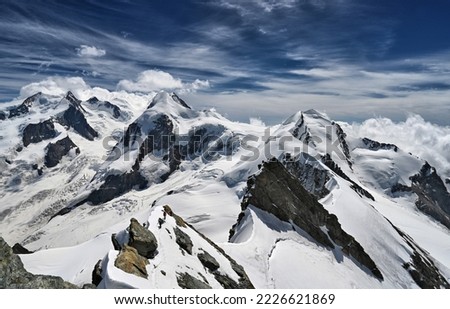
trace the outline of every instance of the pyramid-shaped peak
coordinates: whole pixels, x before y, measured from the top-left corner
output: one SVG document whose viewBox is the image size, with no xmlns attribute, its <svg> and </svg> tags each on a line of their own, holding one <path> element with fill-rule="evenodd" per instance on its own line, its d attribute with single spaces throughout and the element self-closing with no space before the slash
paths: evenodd
<svg viewBox="0 0 450 309">
<path fill-rule="evenodd" d="M 180 98 L 179 96 L 174 93 L 169 93 L 165 91 L 161 91 L 154 97 L 150 105 L 149 104 L 149 108 L 153 108 L 157 106 L 169 106 L 177 108 L 177 109 L 181 107 L 183 109 L 191 109 L 191 107 L 187 105 L 185 101 Z"/>
</svg>

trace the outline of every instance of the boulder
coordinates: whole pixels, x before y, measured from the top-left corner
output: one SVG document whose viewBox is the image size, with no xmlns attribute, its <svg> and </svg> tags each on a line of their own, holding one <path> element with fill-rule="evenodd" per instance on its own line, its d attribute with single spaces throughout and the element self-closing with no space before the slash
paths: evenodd
<svg viewBox="0 0 450 309">
<path fill-rule="evenodd" d="M 139 255 L 138 251 L 134 248 L 130 246 L 125 245 L 117 257 L 114 264 L 116 267 L 128 273 L 147 279 L 148 275 L 146 267 L 149 263 L 147 259 Z"/>
<path fill-rule="evenodd" d="M 187 273 L 177 273 L 177 282 L 180 287 L 184 289 L 211 289 L 210 285 L 198 279 Z"/>
<path fill-rule="evenodd" d="M 0 236 L 0 289 L 16 289 L 20 288 L 29 289 L 54 289 L 77 288 L 76 286 L 63 280 L 62 278 L 54 276 L 38 275 L 32 274 L 25 270 L 22 262 L 18 256 L 14 254 L 12 248 Z"/>
<path fill-rule="evenodd" d="M 132 218 L 129 228 L 129 236 L 130 236 L 128 245 L 136 249 L 139 254 L 144 257 L 149 258 L 154 258 L 158 245 L 156 238 L 152 232 L 145 228 L 134 218 Z"/>
<path fill-rule="evenodd" d="M 6 118 L 6 114 L 4 112 L 0 111 L 0 120 L 5 120 Z"/>
<path fill-rule="evenodd" d="M 192 254 L 192 250 L 193 244 L 191 238 L 179 228 L 175 226 L 174 230 L 176 237 L 176 243 L 189 254 L 191 255 Z"/>
</svg>

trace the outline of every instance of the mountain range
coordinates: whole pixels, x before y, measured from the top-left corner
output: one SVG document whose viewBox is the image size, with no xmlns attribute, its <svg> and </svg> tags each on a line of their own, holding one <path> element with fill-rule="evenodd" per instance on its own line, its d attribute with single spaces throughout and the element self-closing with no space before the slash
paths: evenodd
<svg viewBox="0 0 450 309">
<path fill-rule="evenodd" d="M 65 280 L 61 287 L 134 288 L 450 288 L 450 183 L 428 162 L 386 141 L 375 141 L 346 129 L 348 124 L 331 120 L 326 114 L 313 110 L 295 112 L 281 124 L 270 126 L 259 123 L 232 122 L 214 110 L 197 111 L 176 94 L 163 91 L 153 94 L 151 100 L 92 97 L 83 101 L 69 91 L 63 96 L 37 93 L 23 101 L 16 100 L 0 106 L 0 233 L 6 244 L 1 246 L 8 258 L 20 257 L 23 276 L 8 277 L 0 283 L 4 287 L 21 287 L 25 277 L 41 275 Z"/>
</svg>

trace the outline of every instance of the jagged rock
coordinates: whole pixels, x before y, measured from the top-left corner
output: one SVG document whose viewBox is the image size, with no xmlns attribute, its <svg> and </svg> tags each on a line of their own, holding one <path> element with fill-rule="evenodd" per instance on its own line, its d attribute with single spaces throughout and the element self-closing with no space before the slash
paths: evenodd
<svg viewBox="0 0 450 309">
<path fill-rule="evenodd" d="M 30 254 L 34 252 L 30 251 L 21 245 L 22 244 L 16 243 L 12 248 L 13 253 L 16 254 Z"/>
<path fill-rule="evenodd" d="M 46 149 L 45 164 L 48 167 L 53 167 L 57 165 L 59 163 L 63 156 L 67 155 L 72 148 L 76 148 L 76 154 L 80 153 L 78 146 L 74 144 L 72 140 L 67 136 L 53 144 L 54 143 L 49 143 L 49 144 Z"/>
<path fill-rule="evenodd" d="M 63 280 L 62 278 L 54 276 L 35 275 L 26 271 L 20 258 L 15 254 L 13 252 L 12 248 L 0 236 L 0 289 L 16 289 L 20 288 L 27 289 L 54 289 L 73 288 L 77 288 L 76 286 Z"/>
<path fill-rule="evenodd" d="M 322 162 L 329 168 L 339 176 L 344 179 L 352 183 L 351 188 L 361 196 L 364 196 L 374 201 L 375 201 L 374 197 L 366 190 L 359 185 L 344 173 L 340 167 L 334 162 L 329 154 L 325 154 L 322 158 Z"/>
<path fill-rule="evenodd" d="M 394 225 L 389 221 L 393 227 L 405 241 L 412 250 L 411 259 L 410 261 L 403 264 L 403 266 L 410 274 L 413 279 L 417 284 L 417 285 L 423 289 L 439 289 L 443 288 L 450 289 L 450 284 L 441 273 L 432 260 L 427 252 L 417 245 L 411 237 L 402 231 Z"/>
<path fill-rule="evenodd" d="M 176 222 L 177 225 L 181 227 L 187 227 L 187 225 L 185 221 L 179 216 L 173 213 L 172 209 L 168 205 L 164 205 L 163 208 L 167 215 L 168 215 L 174 218 Z"/>
<path fill-rule="evenodd" d="M 336 216 L 328 212 L 317 200 L 314 196 L 306 191 L 301 184 L 298 179 L 291 175 L 278 160 L 274 159 L 269 162 L 265 162 L 261 171 L 255 176 L 250 177 L 247 184 L 248 190 L 244 197 L 242 204 L 243 211 L 250 205 L 268 212 L 276 216 L 280 220 L 293 223 L 307 233 L 320 244 L 331 249 L 335 249 L 336 245 L 342 248 L 342 252 L 348 256 L 352 257 L 362 265 L 368 268 L 376 278 L 382 280 L 383 276 L 371 258 L 354 238 L 342 230 L 341 226 Z"/>
<path fill-rule="evenodd" d="M 102 260 L 99 260 L 95 265 L 92 274 L 92 283 L 94 286 L 98 286 L 103 279 L 102 274 Z"/>
<path fill-rule="evenodd" d="M 105 101 L 103 102 L 98 100 L 97 97 L 93 97 L 89 99 L 88 98 L 87 102 L 92 105 L 98 105 L 99 108 L 108 110 L 108 111 L 112 113 L 113 117 L 117 119 L 120 118 L 121 114 L 121 109 L 117 106 L 107 101 Z"/>
<path fill-rule="evenodd" d="M 120 251 L 122 248 L 121 244 L 119 242 L 116 237 L 116 235 L 114 232 L 111 236 L 111 240 L 113 245 L 114 250 Z"/>
<path fill-rule="evenodd" d="M 298 178 L 301 183 L 306 190 L 310 193 L 314 195 L 319 199 L 324 197 L 330 193 L 330 192 L 326 187 L 327 182 L 330 180 L 329 172 L 318 164 L 316 166 L 312 164 L 304 162 L 299 158 L 292 158 L 287 154 L 284 159 L 283 163 L 288 171 L 293 175 Z M 300 154 L 306 157 L 304 161 L 311 162 L 317 161 L 312 157 L 305 153 Z"/>
<path fill-rule="evenodd" d="M 430 166 L 428 162 L 425 162 L 418 174 L 417 174 L 409 178 L 412 180 L 411 189 L 418 197 L 416 204 L 419 210 L 432 217 L 450 229 L 450 194 L 441 178 L 437 173 L 434 167 Z"/>
<path fill-rule="evenodd" d="M 7 118 L 12 118 L 23 115 L 28 113 L 33 104 L 33 102 L 37 100 L 41 96 L 42 92 L 38 92 L 24 100 L 22 104 L 16 107 L 11 109 L 9 112 L 9 117 Z"/>
<path fill-rule="evenodd" d="M 228 276 L 219 272 L 220 271 L 215 271 L 214 274 L 215 279 L 226 289 L 239 289 L 241 288 L 239 284 Z"/>
<path fill-rule="evenodd" d="M 158 245 L 156 238 L 152 232 L 142 226 L 136 219 L 132 218 L 129 228 L 129 241 L 128 245 L 136 249 L 141 256 L 148 258 L 153 258 L 156 252 Z"/>
<path fill-rule="evenodd" d="M 202 253 L 197 254 L 198 259 L 199 259 L 203 266 L 210 270 L 212 272 L 213 272 L 219 268 L 220 266 L 216 259 L 207 252 L 206 251 L 202 251 L 204 252 Z"/>
<path fill-rule="evenodd" d="M 174 230 L 176 238 L 176 243 L 189 254 L 191 255 L 192 254 L 192 250 L 193 244 L 191 239 L 187 234 L 182 231 L 177 227 L 175 227 Z"/>
<path fill-rule="evenodd" d="M 98 133 L 89 125 L 83 113 L 85 111 L 81 105 L 81 101 L 79 100 L 69 91 L 66 96 L 65 99 L 69 101 L 70 105 L 68 109 L 67 109 L 59 120 L 62 125 L 73 128 L 77 132 L 82 136 L 87 139 L 92 141 L 94 138 L 98 137 Z"/>
<path fill-rule="evenodd" d="M 141 190 L 147 188 L 148 183 L 147 179 L 140 174 L 138 170 L 126 173 L 117 175 L 108 175 L 103 183 L 100 188 L 91 192 L 88 197 L 77 205 L 78 206 L 86 202 L 90 202 L 94 205 L 98 205 L 109 201 L 135 188 Z"/>
<path fill-rule="evenodd" d="M 211 289 L 211 286 L 194 277 L 187 273 L 177 273 L 177 282 L 180 287 L 184 289 Z"/>
<path fill-rule="evenodd" d="M 187 223 L 186 223 L 188 227 L 192 229 L 219 252 L 229 260 L 232 268 L 239 277 L 238 284 L 240 289 L 254 289 L 254 287 L 243 267 L 240 265 L 232 258 L 220 247 L 204 235 L 198 231 L 191 225 Z"/>
<path fill-rule="evenodd" d="M 23 143 L 25 147 L 32 143 L 36 143 L 40 142 L 44 140 L 53 138 L 57 136 L 57 133 L 54 126 L 53 121 L 49 119 L 49 120 L 35 124 L 30 124 L 25 127 L 22 137 Z"/>
<path fill-rule="evenodd" d="M 348 143 L 347 145 L 346 139 L 345 139 L 347 135 L 346 134 L 343 130 L 340 125 L 334 122 L 332 123 L 335 127 L 336 133 L 342 150 L 349 166 L 352 167 L 352 164 L 350 160 L 351 158 Z"/>
<path fill-rule="evenodd" d="M 125 245 L 117 257 L 114 264 L 116 267 L 126 272 L 146 279 L 148 278 L 148 274 L 145 266 L 149 264 L 147 259 L 139 255 L 138 251 L 134 248 L 130 246 Z"/>
<path fill-rule="evenodd" d="M 6 114 L 2 111 L 0 111 L 0 120 L 5 120 L 6 118 Z"/>
<path fill-rule="evenodd" d="M 398 151 L 398 147 L 396 145 L 387 143 L 382 143 L 372 140 L 368 138 L 363 138 L 362 141 L 367 147 L 370 150 L 376 151 L 380 149 L 387 150 L 393 150 L 396 152 Z"/>
<path fill-rule="evenodd" d="M 191 109 L 191 107 L 183 100 L 174 93 L 173 93 L 171 97 L 172 97 L 173 100 L 181 105 L 186 108 Z"/>
</svg>

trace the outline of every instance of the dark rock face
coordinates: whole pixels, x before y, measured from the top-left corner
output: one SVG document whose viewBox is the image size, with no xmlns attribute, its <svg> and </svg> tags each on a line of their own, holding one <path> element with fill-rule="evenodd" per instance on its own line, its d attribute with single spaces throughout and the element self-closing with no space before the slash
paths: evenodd
<svg viewBox="0 0 450 309">
<path fill-rule="evenodd" d="M 81 105 L 81 101 L 79 100 L 69 91 L 65 98 L 70 102 L 70 107 L 67 109 L 59 120 L 62 125 L 73 128 L 75 131 L 85 138 L 92 141 L 94 138 L 98 137 L 98 133 L 90 126 L 84 116 L 83 112 L 85 112 L 84 108 Z"/>
<path fill-rule="evenodd" d="M 12 118 L 20 116 L 29 113 L 29 111 L 35 101 L 39 99 L 39 98 L 42 94 L 40 91 L 24 100 L 22 104 L 14 108 L 9 111 L 9 117 L 7 118 Z"/>
<path fill-rule="evenodd" d="M 327 154 L 323 157 L 322 158 L 322 162 L 339 176 L 344 179 L 352 183 L 351 188 L 361 196 L 364 196 L 374 201 L 375 201 L 374 197 L 366 190 L 359 185 L 344 173 L 340 167 L 333 161 L 329 154 Z"/>
<path fill-rule="evenodd" d="M 76 148 L 76 153 L 78 154 L 80 153 L 79 149 L 68 136 L 60 140 L 55 143 L 50 143 L 47 147 L 46 149 L 45 164 L 47 167 L 53 167 L 57 165 L 59 163 L 63 156 L 67 155 L 72 148 Z"/>
<path fill-rule="evenodd" d="M 197 254 L 198 259 L 199 259 L 203 266 L 207 268 L 208 270 L 212 272 L 216 270 L 220 267 L 220 265 L 215 258 L 208 253 L 208 252 L 205 251 L 202 253 Z"/>
<path fill-rule="evenodd" d="M 173 100 L 181 105 L 186 108 L 191 109 L 191 107 L 183 100 L 174 93 L 173 93 L 171 97 L 172 97 Z"/>
<path fill-rule="evenodd" d="M 99 260 L 95 265 L 92 274 L 92 284 L 96 287 L 98 286 L 103 279 L 102 274 L 102 260 Z"/>
<path fill-rule="evenodd" d="M 346 134 L 340 126 L 340 125 L 334 122 L 332 123 L 335 127 L 336 133 L 342 150 L 345 156 L 350 167 L 352 166 L 352 164 L 350 160 L 351 159 L 349 147 L 345 139 L 347 135 Z"/>
<path fill-rule="evenodd" d="M 16 254 L 30 254 L 34 252 L 30 251 L 21 245 L 22 244 L 16 243 L 12 248 L 13 253 Z"/>
<path fill-rule="evenodd" d="M 48 120 L 35 124 L 30 124 L 26 126 L 23 132 L 22 140 L 25 147 L 32 143 L 36 143 L 40 142 L 44 140 L 53 138 L 57 136 L 54 125 L 52 120 Z"/>
<path fill-rule="evenodd" d="M 0 236 L 0 289 L 44 289 L 54 289 L 77 288 L 76 286 L 63 280 L 62 278 L 54 276 L 35 275 L 26 271 L 20 258 L 15 254 L 14 254 L 12 249 Z"/>
<path fill-rule="evenodd" d="M 6 118 L 6 114 L 2 111 L 0 111 L 0 120 L 5 120 Z"/>
<path fill-rule="evenodd" d="M 191 255 L 192 254 L 192 250 L 193 244 L 191 239 L 187 234 L 182 231 L 177 226 L 174 230 L 176 237 L 176 243 L 189 254 Z"/>
<path fill-rule="evenodd" d="M 447 190 L 444 183 L 437 173 L 435 168 L 431 166 L 426 162 L 422 167 L 418 174 L 415 175 L 410 178 L 412 182 L 411 189 L 418 197 L 416 204 L 419 210 L 432 217 L 443 224 L 450 229 L 450 194 Z"/>
<path fill-rule="evenodd" d="M 396 152 L 398 151 L 398 147 L 395 145 L 394 144 L 382 143 L 372 140 L 368 138 L 363 138 L 362 141 L 367 147 L 367 148 L 371 150 L 376 151 L 380 149 L 387 150 L 392 150 Z"/>
<path fill-rule="evenodd" d="M 116 234 L 114 232 L 111 236 L 111 240 L 113 245 L 114 250 L 120 251 L 122 248 L 121 244 L 119 242 L 116 238 Z"/>
<path fill-rule="evenodd" d="M 95 104 L 100 106 L 98 107 L 104 108 L 110 111 L 114 118 L 118 119 L 121 115 L 121 109 L 117 106 L 107 101 L 101 102 L 103 101 L 99 101 L 96 97 L 93 97 L 89 99 L 86 101 L 90 104 L 94 105 Z"/>
<path fill-rule="evenodd" d="M 139 255 L 137 250 L 131 246 L 125 245 L 115 260 L 114 265 L 118 268 L 126 272 L 146 279 L 148 278 L 148 274 L 145 266 L 149 264 L 147 259 Z"/>
<path fill-rule="evenodd" d="M 100 187 L 100 188 L 90 193 L 86 200 L 83 201 L 76 205 L 76 207 L 86 202 L 90 202 L 94 205 L 98 205 L 104 203 L 122 195 L 123 194 L 135 188 L 142 190 L 146 188 L 149 182 L 137 171 L 133 171 L 128 173 L 115 175 L 108 175 L 104 182 Z"/>
<path fill-rule="evenodd" d="M 288 171 L 293 175 L 298 178 L 303 186 L 307 191 L 315 196 L 319 199 L 324 197 L 330 193 L 328 189 L 325 187 L 326 183 L 330 180 L 330 177 L 327 170 L 319 168 L 311 164 L 306 163 L 304 164 L 297 158 L 291 158 L 288 153 L 283 160 L 283 163 Z M 309 161 L 314 163 L 315 159 L 311 157 Z M 301 155 L 305 156 L 310 157 L 308 154 L 302 153 Z"/>
<path fill-rule="evenodd" d="M 132 218 L 129 228 L 129 233 L 130 237 L 129 241 L 129 245 L 137 250 L 138 254 L 144 257 L 149 258 L 153 258 L 156 252 L 158 245 L 156 238 L 152 232 L 142 226 L 136 219 Z"/>
<path fill-rule="evenodd" d="M 319 203 L 315 197 L 304 189 L 299 180 L 292 176 L 282 164 L 278 160 L 274 159 L 269 162 L 265 162 L 262 169 L 258 175 L 250 177 L 247 184 L 248 190 L 242 202 L 242 209 L 244 210 L 250 205 L 271 213 L 281 220 L 287 222 L 292 222 L 297 226 L 307 233 L 320 244 L 330 249 L 340 249 L 346 255 L 353 258 L 366 268 L 378 279 L 382 280 L 383 276 L 373 261 L 358 242 L 351 236 L 342 230 L 341 226 L 336 216 L 330 213 Z M 326 227 L 327 233 L 320 227 Z"/>
<path fill-rule="evenodd" d="M 184 289 L 211 289 L 210 285 L 194 277 L 187 273 L 177 273 L 177 282 L 180 287 Z"/>
<path fill-rule="evenodd" d="M 239 277 L 237 285 L 239 289 L 254 289 L 254 287 L 243 267 L 240 265 L 232 258 L 220 247 L 204 235 L 198 231 L 190 224 L 186 223 L 186 225 L 198 233 L 199 237 L 200 236 L 212 246 L 219 252 L 229 260 L 232 268 Z M 221 281 L 225 282 L 225 280 L 220 279 L 220 273 L 217 270 L 213 272 L 217 281 L 223 285 Z M 219 276 L 216 276 L 217 273 Z M 231 280 L 233 279 L 228 278 Z"/>
<path fill-rule="evenodd" d="M 416 244 L 412 238 L 391 223 L 393 227 L 405 241 L 412 250 L 411 259 L 410 261 L 403 264 L 403 266 L 410 274 L 413 279 L 417 284 L 417 285 L 423 289 L 439 289 L 444 288 L 449 289 L 450 285 L 430 258 L 428 253 Z"/>
</svg>

